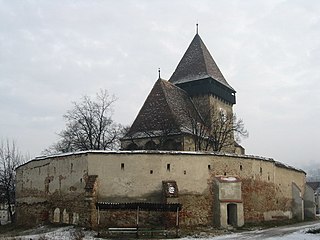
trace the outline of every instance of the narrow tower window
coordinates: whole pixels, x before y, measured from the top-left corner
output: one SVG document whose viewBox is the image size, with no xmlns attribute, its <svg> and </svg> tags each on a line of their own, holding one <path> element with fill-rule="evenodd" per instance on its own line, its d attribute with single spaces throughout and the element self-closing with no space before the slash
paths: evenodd
<svg viewBox="0 0 320 240">
<path fill-rule="evenodd" d="M 167 164 L 167 171 L 170 171 L 170 164 Z"/>
<path fill-rule="evenodd" d="M 124 170 L 124 163 L 121 163 L 121 170 Z"/>
</svg>

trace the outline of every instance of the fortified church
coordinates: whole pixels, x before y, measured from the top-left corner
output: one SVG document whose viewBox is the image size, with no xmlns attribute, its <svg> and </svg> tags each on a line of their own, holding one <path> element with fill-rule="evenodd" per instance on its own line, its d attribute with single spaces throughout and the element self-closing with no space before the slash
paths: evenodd
<svg viewBox="0 0 320 240">
<path fill-rule="evenodd" d="M 233 106 L 236 102 L 235 91 L 225 79 L 198 33 L 197 32 L 188 48 L 171 77 L 168 81 L 161 79 L 159 72 L 159 77 L 127 134 L 122 140 L 122 148 L 129 150 L 145 149 L 150 150 L 180 150 L 184 151 L 213 150 L 212 147 L 205 147 L 206 141 L 210 134 L 204 128 L 210 129 L 212 125 L 217 123 L 213 118 L 222 114 L 231 119 L 233 115 Z M 232 132 L 223 147 L 223 152 L 239 152 L 244 150 L 235 142 Z M 198 146 L 199 138 L 203 138 L 202 146 Z"/>
<path fill-rule="evenodd" d="M 181 228 L 198 226 L 237 227 L 250 222 L 258 222 L 285 219 L 296 219 L 301 220 L 314 217 L 313 191 L 306 186 L 306 175 L 304 171 L 281 163 L 273 159 L 257 156 L 245 155 L 243 148 L 236 143 L 233 133 L 228 135 L 226 143 L 218 153 L 209 143 L 210 139 L 209 133 L 199 135 L 199 129 L 209 129 L 214 127 L 214 117 L 218 114 L 223 120 L 233 115 L 233 106 L 236 102 L 235 91 L 225 79 L 202 40 L 197 32 L 169 81 L 159 78 L 156 82 L 127 134 L 121 141 L 122 151 L 83 151 L 36 158 L 17 168 L 16 206 L 17 224 L 32 225 L 49 222 L 71 224 L 95 228 L 113 229 L 124 228 L 136 230 L 141 227 Z"/>
</svg>

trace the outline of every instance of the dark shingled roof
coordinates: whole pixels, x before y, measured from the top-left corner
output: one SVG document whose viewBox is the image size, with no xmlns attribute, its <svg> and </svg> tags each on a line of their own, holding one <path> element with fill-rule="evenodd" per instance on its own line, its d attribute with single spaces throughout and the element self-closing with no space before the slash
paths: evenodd
<svg viewBox="0 0 320 240">
<path fill-rule="evenodd" d="M 187 132 L 191 130 L 191 119 L 196 119 L 201 122 L 200 117 L 192 101 L 185 91 L 167 81 L 162 79 L 158 79 L 152 89 L 131 127 L 126 137 L 135 135 L 137 133 L 147 133 L 166 130 L 167 132 L 169 128 L 171 134 L 176 133 Z"/>
<path fill-rule="evenodd" d="M 307 182 L 308 185 L 315 191 L 320 188 L 320 182 Z"/>
<path fill-rule="evenodd" d="M 228 83 L 225 79 L 207 48 L 198 34 L 196 34 L 188 48 L 170 79 L 169 81 L 174 84 L 178 84 L 192 81 L 206 78 L 210 77 L 232 90 L 234 90 Z"/>
</svg>

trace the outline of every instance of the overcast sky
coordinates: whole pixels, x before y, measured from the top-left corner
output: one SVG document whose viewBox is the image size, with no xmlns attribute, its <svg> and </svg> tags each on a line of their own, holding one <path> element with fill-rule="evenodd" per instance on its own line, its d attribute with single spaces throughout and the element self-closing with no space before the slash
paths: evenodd
<svg viewBox="0 0 320 240">
<path fill-rule="evenodd" d="M 89 0 L 0 0 L 0 138 L 9 138 L 15 140 L 23 152 L 29 152 L 32 157 L 39 155 L 46 148 L 57 140 L 57 133 L 64 128 L 63 114 L 72 106 L 71 101 L 77 101 L 84 95 L 94 96 L 100 89 L 106 89 L 118 98 L 114 108 L 114 119 L 118 122 L 127 125 L 132 123 L 158 76 L 158 67 L 161 67 L 161 78 L 169 79 L 195 34 L 195 25 L 198 21 L 200 35 L 228 82 L 237 92 L 237 103 L 234 108 L 237 116 L 243 119 L 250 134 L 249 138 L 240 143 L 246 148 L 246 153 L 268 157 L 298 167 L 308 163 L 320 163 L 318 152 L 319 143 L 320 95 L 320 1 L 316 0 L 231 0 L 227 1 L 208 0 L 180 1 L 152 0 L 127 1 Z"/>
</svg>

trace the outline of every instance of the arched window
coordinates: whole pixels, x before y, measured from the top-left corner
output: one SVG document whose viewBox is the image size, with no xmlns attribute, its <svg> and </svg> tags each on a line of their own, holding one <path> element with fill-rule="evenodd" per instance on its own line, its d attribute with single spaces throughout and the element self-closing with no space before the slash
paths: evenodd
<svg viewBox="0 0 320 240">
<path fill-rule="evenodd" d="M 58 208 L 57 207 L 54 211 L 53 222 L 56 223 L 60 223 L 60 209 Z"/>
<path fill-rule="evenodd" d="M 174 140 L 170 139 L 166 141 L 165 142 L 163 145 L 163 150 L 178 150 L 177 147 L 177 145 Z"/>
<path fill-rule="evenodd" d="M 62 215 L 63 215 L 63 223 L 68 224 L 69 224 L 69 214 L 65 208 Z"/>
<path fill-rule="evenodd" d="M 138 148 L 137 144 L 133 143 L 131 143 L 127 146 L 126 150 L 138 150 Z"/>
<path fill-rule="evenodd" d="M 156 150 L 156 146 L 155 142 L 151 140 L 152 141 L 148 141 L 145 145 L 145 150 Z"/>
</svg>

